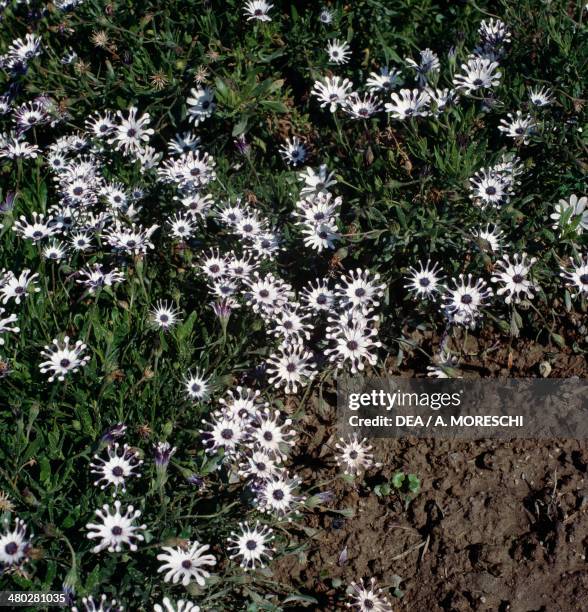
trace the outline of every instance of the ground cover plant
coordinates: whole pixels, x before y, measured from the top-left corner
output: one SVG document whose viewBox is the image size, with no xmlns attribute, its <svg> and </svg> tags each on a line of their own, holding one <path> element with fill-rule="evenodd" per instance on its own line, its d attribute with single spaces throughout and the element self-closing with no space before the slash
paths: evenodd
<svg viewBox="0 0 588 612">
<path fill-rule="evenodd" d="M 333 428 L 332 390 L 338 375 L 376 372 L 423 376 L 585 376 L 588 284 L 586 168 L 586 6 L 566 1 L 433 2 L 428 0 L 358 0 L 351 3 L 269 2 L 57 0 L 53 2 L 0 1 L 0 590 L 61 591 L 76 610 L 225 610 L 340 609 L 375 610 L 433 608 L 431 601 L 411 600 L 411 576 L 350 562 L 351 543 L 331 554 L 333 524 L 351 530 L 355 503 L 411 519 L 428 530 L 423 542 L 406 541 L 406 554 L 435 548 L 432 474 L 401 444 L 402 461 L 358 438 L 339 439 Z M 553 520 L 548 484 L 526 512 Z M 443 609 L 487 609 L 470 595 L 446 600 Z M 587 471 L 581 449 L 572 448 L 566 470 Z"/>
</svg>

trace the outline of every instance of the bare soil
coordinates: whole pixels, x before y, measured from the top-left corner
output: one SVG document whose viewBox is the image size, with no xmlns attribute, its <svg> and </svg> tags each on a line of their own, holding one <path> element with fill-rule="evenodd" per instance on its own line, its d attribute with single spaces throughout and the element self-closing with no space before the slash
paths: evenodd
<svg viewBox="0 0 588 612">
<path fill-rule="evenodd" d="M 560 612 L 588 610 L 588 440 L 564 440 L 458 441 L 406 438 L 395 440 L 374 440 L 374 453 L 384 466 L 368 475 L 363 484 L 350 484 L 337 477 L 338 471 L 331 458 L 336 439 L 334 397 L 326 393 L 321 400 L 314 398 L 307 409 L 304 439 L 296 457 L 297 469 L 304 481 L 333 492 L 334 500 L 306 515 L 306 529 L 299 532 L 299 543 L 307 543 L 302 552 L 279 559 L 273 566 L 276 579 L 293 585 L 321 602 L 315 609 L 333 611 L 346 609 L 342 585 L 374 576 L 381 586 L 402 591 L 390 598 L 396 611 L 461 611 Z M 484 376 L 538 376 L 540 362 L 550 361 L 552 377 L 588 376 L 586 359 L 567 350 L 519 339 L 509 347 L 500 346 L 492 350 L 487 342 L 476 338 L 463 367 Z M 374 495 L 373 487 L 390 479 L 398 470 L 419 475 L 422 490 L 407 507 L 396 493 L 384 498 Z M 404 370 L 401 374 L 410 376 L 425 369 L 419 366 L 417 371 Z"/>
</svg>

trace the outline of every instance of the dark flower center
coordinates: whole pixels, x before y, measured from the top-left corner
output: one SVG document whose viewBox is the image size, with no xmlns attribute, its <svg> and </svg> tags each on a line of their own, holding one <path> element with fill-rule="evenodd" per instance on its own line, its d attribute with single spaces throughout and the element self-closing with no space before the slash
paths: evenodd
<svg viewBox="0 0 588 612">
<path fill-rule="evenodd" d="M 15 542 L 11 542 L 5 546 L 5 552 L 9 555 L 15 555 L 18 550 L 18 544 Z"/>
<path fill-rule="evenodd" d="M 515 274 L 512 279 L 514 283 L 519 284 L 523 282 L 524 278 L 521 274 Z"/>
<path fill-rule="evenodd" d="M 358 346 L 359 346 L 356 340 L 351 340 L 347 342 L 347 348 L 352 351 L 357 350 Z"/>
<path fill-rule="evenodd" d="M 472 296 L 468 294 L 462 296 L 461 301 L 464 304 L 471 304 L 473 300 Z"/>
<path fill-rule="evenodd" d="M 251 539 L 246 542 L 246 547 L 247 549 L 252 551 L 256 549 L 257 548 L 257 544 L 255 540 L 254 540 Z"/>
<path fill-rule="evenodd" d="M 327 298 L 324 294 L 320 294 L 317 298 L 316 300 L 319 305 L 323 305 L 327 303 Z"/>
<path fill-rule="evenodd" d="M 169 316 L 165 314 L 161 314 L 163 315 L 160 315 L 160 322 L 163 323 L 167 323 L 169 320 Z"/>
<path fill-rule="evenodd" d="M 230 429 L 226 428 L 224 429 L 223 429 L 221 433 L 221 437 L 226 440 L 231 440 L 233 437 L 233 431 Z"/>
<path fill-rule="evenodd" d="M 293 363 L 288 363 L 286 367 L 286 370 L 290 373 L 292 373 L 296 371 L 296 365 Z"/>
<path fill-rule="evenodd" d="M 33 238 L 38 239 L 42 237 L 43 235 L 44 234 L 40 231 L 38 230 L 33 233 Z"/>
<path fill-rule="evenodd" d="M 284 499 L 284 492 L 281 490 L 277 490 L 273 492 L 273 498 L 278 501 L 280 501 Z"/>
<path fill-rule="evenodd" d="M 124 472 L 122 468 L 119 466 L 115 466 L 112 471 L 112 472 L 114 476 L 119 477 L 123 476 Z"/>
<path fill-rule="evenodd" d="M 357 288 L 355 291 L 355 296 L 357 297 L 361 297 L 365 296 L 366 292 L 365 289 L 361 288 Z"/>
<path fill-rule="evenodd" d="M 419 283 L 422 287 L 426 287 L 430 285 L 430 280 L 427 278 L 425 277 L 420 279 Z"/>
<path fill-rule="evenodd" d="M 65 358 L 60 361 L 60 366 L 63 368 L 68 368 L 71 364 L 70 360 Z"/>
<path fill-rule="evenodd" d="M 350 452 L 349 457 L 353 460 L 357 459 L 358 457 L 358 452 L 354 450 Z"/>
<path fill-rule="evenodd" d="M 269 297 L 269 291 L 266 289 L 262 289 L 259 293 L 260 297 L 265 299 Z"/>
<path fill-rule="evenodd" d="M 269 441 L 273 440 L 273 435 L 270 431 L 266 431 L 263 435 L 264 440 Z"/>
<path fill-rule="evenodd" d="M 515 132 L 516 134 L 521 135 L 524 133 L 524 129 L 521 127 L 517 128 L 516 127 Z"/>
<path fill-rule="evenodd" d="M 73 192 L 75 196 L 81 196 L 83 192 L 83 188 L 81 187 L 78 187 L 74 188 Z"/>
<path fill-rule="evenodd" d="M 486 188 L 486 194 L 491 196 L 496 194 L 497 191 L 495 187 L 491 186 Z"/>
<path fill-rule="evenodd" d="M 127 132 L 127 136 L 130 138 L 134 138 L 136 136 L 137 132 L 134 128 L 130 128 Z"/>
<path fill-rule="evenodd" d="M 584 274 L 580 276 L 580 282 L 585 285 L 587 285 L 588 283 L 588 274 Z"/>
<path fill-rule="evenodd" d="M 186 559 L 187 560 L 183 560 L 181 566 L 185 569 L 189 569 L 192 567 L 192 563 L 190 560 Z"/>
<path fill-rule="evenodd" d="M 123 531 L 121 527 L 119 526 L 114 526 L 113 528 L 112 526 L 111 532 L 114 536 L 118 536 L 122 535 Z"/>
</svg>

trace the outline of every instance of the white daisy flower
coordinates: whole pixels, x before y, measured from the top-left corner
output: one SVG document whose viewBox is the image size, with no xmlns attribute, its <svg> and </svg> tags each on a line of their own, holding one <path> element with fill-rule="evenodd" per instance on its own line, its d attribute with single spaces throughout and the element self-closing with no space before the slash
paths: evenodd
<svg viewBox="0 0 588 612">
<path fill-rule="evenodd" d="M 553 97 L 551 89 L 547 87 L 538 87 L 529 90 L 529 100 L 534 106 L 541 107 L 550 106 L 553 102 Z"/>
<path fill-rule="evenodd" d="M 115 127 L 113 132 L 108 142 L 114 145 L 117 150 L 121 150 L 125 153 L 138 152 L 149 140 L 150 136 L 154 134 L 154 129 L 148 127 L 150 123 L 150 115 L 146 113 L 137 118 L 138 109 L 135 107 L 128 108 L 128 117 L 125 117 L 120 110 L 116 114 L 119 122 Z"/>
<path fill-rule="evenodd" d="M 324 7 L 321 11 L 319 15 L 319 21 L 324 24 L 328 25 L 332 23 L 334 18 L 334 14 L 333 11 L 328 8 Z"/>
<path fill-rule="evenodd" d="M 335 294 L 342 308 L 356 310 L 364 310 L 375 308 L 379 305 L 384 293 L 385 285 L 378 283 L 381 274 L 358 268 L 351 271 L 348 276 L 341 277 L 340 282 L 335 285 Z"/>
<path fill-rule="evenodd" d="M 65 245 L 62 243 L 57 241 L 53 241 L 52 243 L 44 247 L 42 251 L 42 254 L 44 258 L 50 261 L 59 262 L 63 260 L 66 256 L 67 252 Z"/>
<path fill-rule="evenodd" d="M 306 225 L 302 226 L 303 241 L 305 246 L 311 248 L 319 253 L 326 249 L 334 249 L 336 241 L 340 240 L 341 235 L 336 226 L 332 221 L 326 221 L 318 224 Z"/>
<path fill-rule="evenodd" d="M 16 518 L 14 529 L 10 530 L 8 526 L 8 520 L 3 521 L 6 531 L 0 534 L 0 568 L 5 567 L 12 567 L 22 565 L 26 560 L 31 549 L 31 545 L 30 540 L 32 536 L 26 536 L 27 526 L 23 520 Z"/>
<path fill-rule="evenodd" d="M 365 364 L 375 365 L 377 361 L 377 349 L 382 345 L 377 339 L 377 330 L 358 322 L 348 326 L 336 325 L 328 330 L 326 334 L 326 338 L 334 342 L 334 346 L 323 351 L 332 363 L 338 368 L 342 368 L 349 364 L 352 375 L 365 370 Z"/>
<path fill-rule="evenodd" d="M 497 261 L 495 265 L 496 269 L 491 279 L 493 283 L 498 283 L 502 285 L 496 292 L 497 296 L 505 295 L 505 303 L 509 304 L 512 302 L 517 303 L 525 299 L 533 300 L 534 292 L 537 288 L 529 278 L 531 268 L 537 260 L 535 257 L 530 258 L 524 253 L 515 253 L 511 262 L 508 254 L 505 254 L 502 259 Z"/>
<path fill-rule="evenodd" d="M 381 110 L 380 103 L 372 93 L 364 94 L 363 98 L 354 92 L 347 99 L 344 109 L 348 115 L 355 119 L 367 119 L 369 118 Z"/>
<path fill-rule="evenodd" d="M 193 132 L 188 131 L 183 133 L 177 133 L 173 139 L 168 142 L 168 150 L 170 154 L 177 155 L 196 150 L 200 144 L 200 137 L 196 136 Z"/>
<path fill-rule="evenodd" d="M 154 245 L 151 239 L 154 232 L 159 228 L 155 225 L 145 228 L 133 223 L 128 227 L 123 227 L 120 225 L 116 225 L 112 228 L 106 229 L 103 233 L 104 240 L 116 251 L 135 255 L 146 254 L 149 249 L 154 249 Z"/>
<path fill-rule="evenodd" d="M 202 258 L 198 267 L 201 271 L 213 281 L 225 277 L 227 274 L 228 269 L 227 264 L 227 260 L 225 256 L 221 256 L 218 249 L 213 249 L 210 253 Z"/>
<path fill-rule="evenodd" d="M 568 200 L 564 199 L 560 199 L 554 208 L 554 212 L 549 217 L 554 220 L 552 227 L 555 229 L 562 229 L 566 226 L 572 224 L 577 224 L 576 229 L 576 234 L 581 234 L 585 231 L 588 231 L 588 197 L 585 196 L 579 197 L 573 193 Z"/>
<path fill-rule="evenodd" d="M 13 298 L 16 304 L 20 304 L 23 298 L 28 297 L 31 292 L 40 292 L 40 288 L 35 285 L 35 280 L 40 277 L 38 273 L 31 274 L 31 270 L 25 269 L 18 277 L 11 272 L 4 277 L 2 285 L 0 287 L 0 296 L 3 304 L 7 304 Z"/>
<path fill-rule="evenodd" d="M 405 58 L 405 61 L 410 68 L 414 69 L 417 74 L 418 82 L 421 87 L 424 87 L 431 78 L 439 74 L 440 67 L 440 63 L 438 55 L 430 49 L 428 48 L 420 51 L 420 61 L 417 62 L 411 58 Z"/>
<path fill-rule="evenodd" d="M 492 47 L 499 47 L 504 44 L 509 43 L 511 39 L 511 33 L 508 25 L 499 19 L 491 18 L 488 20 L 483 20 L 479 27 L 479 33 L 484 44 L 486 44 Z"/>
<path fill-rule="evenodd" d="M 308 283 L 308 285 L 302 289 L 300 299 L 305 306 L 315 312 L 331 312 L 336 301 L 334 292 L 329 288 L 326 280 L 322 279 L 317 279 L 313 282 Z"/>
<path fill-rule="evenodd" d="M 222 413 L 230 419 L 236 419 L 240 421 L 248 421 L 256 414 L 258 410 L 265 406 L 260 399 L 260 391 L 244 387 L 239 386 L 234 390 L 227 391 L 227 397 L 219 399 L 222 409 Z"/>
<path fill-rule="evenodd" d="M 97 553 L 105 549 L 111 552 L 120 552 L 126 544 L 132 551 L 136 551 L 138 547 L 135 541 L 143 541 L 144 537 L 139 531 L 146 529 L 146 525 L 135 525 L 133 521 L 141 515 L 141 511 L 135 510 L 132 505 L 128 506 L 124 514 L 120 513 L 121 502 L 117 499 L 114 503 L 114 512 L 111 513 L 109 505 L 105 504 L 101 509 L 97 509 L 95 513 L 102 523 L 88 523 L 86 527 L 88 531 L 87 538 L 101 540 L 91 551 Z"/>
<path fill-rule="evenodd" d="M 197 126 L 203 121 L 208 118 L 211 117 L 216 107 L 215 98 L 213 90 L 207 87 L 201 87 L 203 88 L 191 89 L 190 91 L 190 95 L 187 99 L 188 110 L 187 111 L 189 121 Z"/>
<path fill-rule="evenodd" d="M 256 569 L 256 563 L 262 568 L 266 566 L 267 561 L 271 560 L 273 550 L 268 544 L 274 538 L 274 533 L 272 529 L 266 525 L 261 525 L 258 520 L 252 528 L 247 523 L 239 522 L 240 532 L 238 533 L 233 531 L 228 539 L 228 547 L 231 559 L 241 558 L 240 563 L 241 567 L 246 570 Z"/>
<path fill-rule="evenodd" d="M 200 612 L 199 606 L 189 601 L 181 599 L 174 603 L 168 597 L 164 597 L 162 601 L 162 605 L 158 604 L 155 604 L 153 610 L 155 612 Z"/>
<path fill-rule="evenodd" d="M 206 451 L 210 454 L 216 454 L 222 448 L 226 457 L 233 457 L 237 454 L 238 446 L 243 442 L 245 435 L 245 424 L 239 419 L 227 414 L 214 413 L 210 418 L 210 421 L 203 421 L 202 424 L 209 427 L 211 430 L 200 430 Z"/>
<path fill-rule="evenodd" d="M 175 308 L 166 301 L 160 300 L 152 309 L 150 312 L 150 320 L 152 325 L 157 328 L 167 331 L 171 330 L 174 327 L 181 322 L 180 311 L 179 309 Z"/>
<path fill-rule="evenodd" d="M 295 303 L 284 305 L 284 308 L 277 312 L 275 318 L 271 321 L 272 327 L 270 333 L 280 338 L 283 343 L 299 343 L 310 339 L 310 334 L 313 329 L 313 325 L 308 321 L 310 314 L 301 314 L 299 305 Z"/>
<path fill-rule="evenodd" d="M 297 494 L 296 489 L 300 486 L 300 481 L 297 477 L 289 478 L 287 473 L 270 479 L 260 484 L 256 491 L 256 499 L 259 509 L 263 512 L 275 515 L 279 518 L 284 518 L 291 521 L 291 515 L 303 501 L 304 497 Z"/>
<path fill-rule="evenodd" d="M 315 195 L 322 192 L 326 192 L 328 188 L 334 186 L 337 182 L 334 172 L 329 171 L 326 165 L 322 164 L 316 172 L 310 165 L 298 173 L 298 177 L 299 181 L 304 182 L 301 192 L 302 197 Z"/>
<path fill-rule="evenodd" d="M 83 612 L 116 612 L 123 612 L 124 607 L 119 605 L 115 599 L 109 600 L 105 594 L 102 594 L 99 600 L 95 601 L 92 596 L 82 598 Z M 71 609 L 74 612 L 82 612 L 74 605 Z"/>
<path fill-rule="evenodd" d="M 275 353 L 270 355 L 267 360 L 267 367 L 268 381 L 278 389 L 284 386 L 284 391 L 288 394 L 297 393 L 298 389 L 307 386 L 310 381 L 316 376 L 316 365 L 314 361 L 312 353 L 300 344 L 288 345 L 284 345 Z"/>
<path fill-rule="evenodd" d="M 342 467 L 345 474 L 354 475 L 359 475 L 374 467 L 381 467 L 381 463 L 374 462 L 372 447 L 368 442 L 366 437 L 359 441 L 357 433 L 349 434 L 347 440 L 340 438 L 338 443 L 334 444 L 338 452 L 336 456 L 337 463 Z"/>
<path fill-rule="evenodd" d="M 256 413 L 251 421 L 247 430 L 246 439 L 248 443 L 252 444 L 255 450 L 260 450 L 271 458 L 279 459 L 285 458 L 291 449 L 297 434 L 296 430 L 288 428 L 292 425 L 292 419 L 289 418 L 283 419 L 278 411 L 275 411 L 265 408 Z"/>
<path fill-rule="evenodd" d="M 244 9 L 243 9 L 248 21 L 252 20 L 258 20 L 263 22 L 267 22 L 271 21 L 271 17 L 268 14 L 270 10 L 274 5 L 269 3 L 264 0 L 250 0 L 245 3 Z"/>
<path fill-rule="evenodd" d="M 20 332 L 20 327 L 11 325 L 16 322 L 17 322 L 18 318 L 16 315 L 12 314 L 5 316 L 6 310 L 0 307 L 0 346 L 3 346 L 5 344 L 5 340 L 2 336 L 2 334 L 7 333 L 12 333 L 16 334 Z"/>
<path fill-rule="evenodd" d="M 345 105 L 347 99 L 353 88 L 352 82 L 348 79 L 343 79 L 337 76 L 327 77 L 322 81 L 316 81 L 310 93 L 319 99 L 321 108 L 328 106 L 331 113 L 334 113 L 338 107 Z"/>
<path fill-rule="evenodd" d="M 264 481 L 280 474 L 282 468 L 278 466 L 275 459 L 271 458 L 267 454 L 260 450 L 256 450 L 249 456 L 244 456 L 243 460 L 239 463 L 239 467 L 238 471 L 239 475 L 246 478 L 250 478 L 256 481 Z"/>
<path fill-rule="evenodd" d="M 126 480 L 132 476 L 137 477 L 141 475 L 136 471 L 143 462 L 139 457 L 138 451 L 126 444 L 121 448 L 119 443 L 115 443 L 107 448 L 107 459 L 103 459 L 98 455 L 94 455 L 95 462 L 90 465 L 92 473 L 100 476 L 94 483 L 95 486 L 99 486 L 103 490 L 112 484 L 113 487 L 113 496 L 117 496 L 119 487 L 123 493 L 126 491 Z"/>
<path fill-rule="evenodd" d="M 405 279 L 409 282 L 404 286 L 414 294 L 415 298 L 433 298 L 436 293 L 440 293 L 442 290 L 441 280 L 442 282 L 441 269 L 436 261 L 431 268 L 429 259 L 424 266 L 422 262 L 418 262 L 419 268 L 409 267 L 411 275 Z"/>
<path fill-rule="evenodd" d="M 507 114 L 507 119 L 502 118 L 498 127 L 499 130 L 511 138 L 524 144 L 529 143 L 529 137 L 532 135 L 536 128 L 536 123 L 530 115 L 523 116 L 522 111 L 518 110 L 514 116 L 511 112 Z"/>
<path fill-rule="evenodd" d="M 386 598 L 382 589 L 377 587 L 376 578 L 372 578 L 369 585 L 365 586 L 362 579 L 359 583 L 351 582 L 351 590 L 350 597 L 352 601 L 346 604 L 351 607 L 360 612 L 392 612 L 393 609 L 388 599 Z"/>
<path fill-rule="evenodd" d="M 470 197 L 475 205 L 482 207 L 489 206 L 498 208 L 508 203 L 513 192 L 513 183 L 504 174 L 495 170 L 495 168 L 483 168 L 470 178 Z"/>
<path fill-rule="evenodd" d="M 247 289 L 244 292 L 244 298 L 253 311 L 263 316 L 272 317 L 280 311 L 285 305 L 293 299 L 294 295 L 291 285 L 276 277 L 271 273 L 267 273 L 263 278 L 258 271 L 254 271 L 251 279 L 243 279 Z"/>
<path fill-rule="evenodd" d="M 125 280 L 125 276 L 118 268 L 114 268 L 107 273 L 101 264 L 96 263 L 81 270 L 77 274 L 78 278 L 76 280 L 77 283 L 85 286 L 88 290 L 91 295 L 103 287 L 111 287 Z"/>
<path fill-rule="evenodd" d="M 572 292 L 580 296 L 588 297 L 588 255 L 584 255 L 581 259 L 580 257 L 577 262 L 571 261 L 572 268 L 568 268 L 562 267 L 560 275 L 566 280 L 566 284 L 572 289 Z"/>
<path fill-rule="evenodd" d="M 505 233 L 496 225 L 488 225 L 484 228 L 482 227 L 472 230 L 471 235 L 478 243 L 483 250 L 489 250 L 494 253 L 500 251 L 502 247 L 502 239 Z"/>
<path fill-rule="evenodd" d="M 208 214 L 214 204 L 214 201 L 211 195 L 207 194 L 205 195 L 196 191 L 178 198 L 189 214 L 190 214 L 195 218 L 199 218 L 204 219 Z"/>
<path fill-rule="evenodd" d="M 32 213 L 33 220 L 30 224 L 24 215 L 14 221 L 12 228 L 18 235 L 25 239 L 31 240 L 34 242 L 38 242 L 57 233 L 58 229 L 53 223 L 54 221 L 52 217 L 45 218 L 44 214 L 38 213 Z"/>
<path fill-rule="evenodd" d="M 491 89 L 499 85 L 502 74 L 498 69 L 498 63 L 489 59 L 475 57 L 468 60 L 466 64 L 461 64 L 462 74 L 456 74 L 453 80 L 456 89 L 469 95 L 477 92 L 481 89 Z"/>
<path fill-rule="evenodd" d="M 210 554 L 202 554 L 211 548 L 209 545 L 202 545 L 197 541 L 192 542 L 187 542 L 186 547 L 162 547 L 163 553 L 157 555 L 157 560 L 165 562 L 158 568 L 158 572 L 165 572 L 164 581 L 176 584 L 180 581 L 183 586 L 188 586 L 193 579 L 201 586 L 205 586 L 205 579 L 210 576 L 210 572 L 204 568 L 208 566 L 213 566 L 217 563 L 214 556 Z"/>
<path fill-rule="evenodd" d="M 82 252 L 89 251 L 92 247 L 92 237 L 85 232 L 77 232 L 70 235 L 69 241 L 71 245 L 75 251 Z"/>
<path fill-rule="evenodd" d="M 78 340 L 74 345 L 70 345 L 70 338 L 66 335 L 62 341 L 54 339 L 51 346 L 46 346 L 40 354 L 48 360 L 43 362 L 39 365 L 41 373 L 50 373 L 49 382 L 53 382 L 56 378 L 60 381 L 64 381 L 66 376 L 76 372 L 90 361 L 91 356 L 82 356 L 87 347 L 83 342 Z"/>
<path fill-rule="evenodd" d="M 366 82 L 366 85 L 369 91 L 374 92 L 390 92 L 394 89 L 402 84 L 401 72 L 395 69 L 391 69 L 387 67 L 382 67 L 379 72 L 371 72 Z"/>
<path fill-rule="evenodd" d="M 295 167 L 299 164 L 304 162 L 307 156 L 307 151 L 304 145 L 298 137 L 294 136 L 292 139 L 288 138 L 283 145 L 280 146 L 280 154 L 287 163 Z"/>
<path fill-rule="evenodd" d="M 329 62 L 336 64 L 344 64 L 348 62 L 351 54 L 349 45 L 346 41 L 340 42 L 339 39 L 335 39 L 328 42 L 327 47 L 327 51 L 329 58 Z"/>
<path fill-rule="evenodd" d="M 480 308 L 486 304 L 492 295 L 492 290 L 487 287 L 487 283 L 480 278 L 474 282 L 471 273 L 466 276 L 460 274 L 458 278 L 453 280 L 455 288 L 447 288 L 445 299 L 445 308 L 450 320 L 458 324 L 473 327 L 478 319 L 481 315 Z"/>
<path fill-rule="evenodd" d="M 3 157 L 10 159 L 36 159 L 40 152 L 39 146 L 30 144 L 22 140 L 12 138 L 5 144 L 4 148 L 0 148 L 0 158 Z"/>
<path fill-rule="evenodd" d="M 116 127 L 115 119 L 111 112 L 107 111 L 103 113 L 95 112 L 93 116 L 86 120 L 85 124 L 86 130 L 90 132 L 94 136 L 98 138 L 106 138 L 112 135 Z"/>
<path fill-rule="evenodd" d="M 176 239 L 183 241 L 187 240 L 192 237 L 197 229 L 192 215 L 182 213 L 178 213 L 168 220 L 168 224 L 171 236 Z"/>
<path fill-rule="evenodd" d="M 254 258 L 252 253 L 245 251 L 241 256 L 237 255 L 233 252 L 230 252 L 227 257 L 227 265 L 226 272 L 231 279 L 238 280 L 242 280 L 250 277 L 253 272 L 259 263 Z"/>
<path fill-rule="evenodd" d="M 406 89 L 402 89 L 398 92 L 392 93 L 390 97 L 391 102 L 385 103 L 385 111 L 390 114 L 394 118 L 400 120 L 405 120 L 410 118 L 428 115 L 430 99 L 428 94 L 424 91 Z"/>
<path fill-rule="evenodd" d="M 184 381 L 184 386 L 189 399 L 202 402 L 208 400 L 211 390 L 211 386 L 209 382 L 209 379 L 204 377 L 199 369 L 195 369 L 193 372 L 189 372 Z"/>
</svg>

